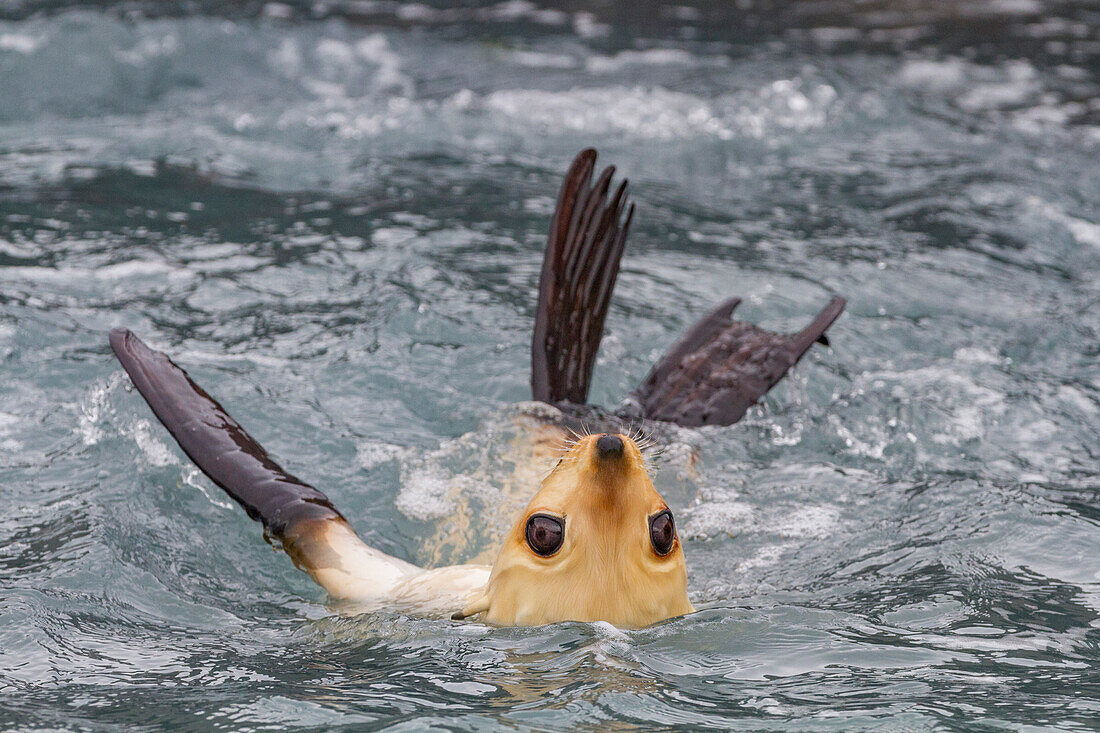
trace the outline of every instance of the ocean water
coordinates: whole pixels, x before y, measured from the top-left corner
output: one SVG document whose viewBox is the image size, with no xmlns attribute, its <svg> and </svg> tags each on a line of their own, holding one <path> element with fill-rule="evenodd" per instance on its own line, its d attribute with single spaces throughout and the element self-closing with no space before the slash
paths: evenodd
<svg viewBox="0 0 1100 733">
<path fill-rule="evenodd" d="M 586 11 L 574 3 L 63 3 L 2 0 L 0 16 L 0 728 L 55 730 L 191 729 L 596 730 L 660 729 L 985 731 L 1097 730 L 1100 710 L 1100 11 L 1081 1 L 603 4 Z M 342 616 L 178 450 L 112 359 L 105 332 L 123 325 L 172 355 L 291 470 L 327 493 L 371 544 L 415 562 L 453 562 L 491 551 L 503 528 L 491 511 L 514 474 L 507 447 L 516 404 L 529 398 L 529 347 L 538 272 L 554 195 L 572 155 L 590 145 L 629 178 L 638 208 L 597 367 L 592 402 L 614 406 L 685 327 L 720 299 L 742 295 L 741 316 L 774 330 L 799 328 L 835 293 L 850 301 L 830 337 L 736 427 L 675 431 L 655 460 L 656 483 L 677 513 L 697 614 L 633 632 L 593 623 L 510 629 L 384 614 Z"/>
</svg>

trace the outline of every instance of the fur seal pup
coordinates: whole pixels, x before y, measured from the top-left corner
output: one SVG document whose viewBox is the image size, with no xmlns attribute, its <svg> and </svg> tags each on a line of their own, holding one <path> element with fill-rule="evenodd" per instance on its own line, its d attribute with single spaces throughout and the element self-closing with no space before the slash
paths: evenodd
<svg viewBox="0 0 1100 733">
<path fill-rule="evenodd" d="M 634 207 L 627 202 L 625 179 L 609 197 L 614 169 L 609 167 L 592 183 L 596 154 L 592 149 L 580 152 L 567 174 L 560 193 L 541 274 L 532 353 L 532 387 L 535 399 L 559 406 L 558 418 L 548 420 L 539 442 L 564 437 L 584 422 L 598 429 L 573 440 L 508 533 L 494 564 L 424 569 L 369 547 L 323 493 L 283 470 L 254 438 L 165 354 L 150 349 L 128 330 L 114 329 L 109 343 L 135 386 L 186 454 L 283 547 L 293 562 L 337 600 L 354 601 L 360 609 L 388 607 L 425 615 L 476 616 L 498 625 L 534 625 L 564 621 L 605 621 L 621 627 L 639 627 L 694 611 L 688 598 L 685 561 L 672 512 L 651 483 L 642 453 L 624 426 L 629 423 L 663 421 L 689 426 L 734 424 L 817 342 L 828 343 L 823 334 L 844 308 L 844 300 L 836 296 L 804 330 L 786 336 L 731 319 L 739 299 L 728 300 L 694 325 L 658 363 L 618 411 L 606 412 L 585 405 L 593 366 Z"/>
</svg>

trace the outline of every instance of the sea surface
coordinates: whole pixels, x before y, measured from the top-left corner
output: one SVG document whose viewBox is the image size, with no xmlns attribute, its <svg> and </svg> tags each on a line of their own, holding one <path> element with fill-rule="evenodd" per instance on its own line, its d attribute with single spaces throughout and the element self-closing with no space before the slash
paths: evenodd
<svg viewBox="0 0 1100 733">
<path fill-rule="evenodd" d="M 28 730 L 450 730 L 1073 731 L 1100 728 L 1100 9 L 1088 2 L 603 2 L 434 3 L 0 2 L 0 728 Z M 614 407 L 684 328 L 722 298 L 743 296 L 738 315 L 775 331 L 800 328 L 835 293 L 850 301 L 830 337 L 736 427 L 674 431 L 653 459 L 657 483 L 678 517 L 697 614 L 636 631 L 578 622 L 515 630 L 390 614 L 342 615 L 176 447 L 111 357 L 106 331 L 124 325 L 175 358 L 295 474 L 323 489 L 370 543 L 415 563 L 455 562 L 491 552 L 504 527 L 492 512 L 516 471 L 508 449 L 517 404 L 529 399 L 529 349 L 540 263 L 557 186 L 574 153 L 589 145 L 630 180 L 637 210 L 595 375 L 592 402 Z"/>
</svg>

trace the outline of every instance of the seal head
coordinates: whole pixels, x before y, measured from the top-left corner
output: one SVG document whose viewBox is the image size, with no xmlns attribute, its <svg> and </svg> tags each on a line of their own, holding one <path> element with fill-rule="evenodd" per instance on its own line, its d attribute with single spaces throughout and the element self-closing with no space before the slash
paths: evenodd
<svg viewBox="0 0 1100 733">
<path fill-rule="evenodd" d="M 483 595 L 461 611 L 461 617 L 482 613 L 486 622 L 502 625 L 536 625 L 567 621 L 605 621 L 621 627 L 640 627 L 693 611 L 686 592 L 686 565 L 670 509 L 651 483 L 641 452 L 633 440 L 622 434 L 586 435 L 566 452 L 506 537 Z"/>
</svg>

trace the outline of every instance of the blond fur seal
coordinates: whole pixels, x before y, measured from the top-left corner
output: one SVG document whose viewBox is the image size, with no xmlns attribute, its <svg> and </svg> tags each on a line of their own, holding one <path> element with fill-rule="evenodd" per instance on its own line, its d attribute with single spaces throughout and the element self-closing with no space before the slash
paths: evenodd
<svg viewBox="0 0 1100 733">
<path fill-rule="evenodd" d="M 688 597 L 685 560 L 671 510 L 653 486 L 637 443 L 622 428 L 627 421 L 665 421 L 694 426 L 733 424 L 823 336 L 845 305 L 836 297 L 805 329 L 790 335 L 775 334 L 731 318 L 737 299 L 725 302 L 689 329 L 651 372 L 616 415 L 583 407 L 633 208 L 627 203 L 625 180 L 610 197 L 611 167 L 592 183 L 596 152 L 586 149 L 575 160 L 561 189 L 542 270 L 532 352 L 532 388 L 536 400 L 559 405 L 565 418 L 582 414 L 601 428 L 569 445 L 505 538 L 493 565 L 458 565 L 426 570 L 367 546 L 323 493 L 284 471 L 224 409 L 163 353 L 152 350 L 125 328 L 111 331 L 110 345 L 140 393 L 189 457 L 277 540 L 295 563 L 335 599 L 353 603 L 356 609 L 390 608 L 428 615 L 474 616 L 498 625 L 532 625 L 566 621 L 603 621 L 624 627 L 639 627 L 694 611 Z M 561 435 L 562 423 L 546 419 L 544 434 Z"/>
</svg>

